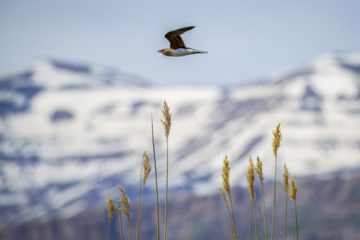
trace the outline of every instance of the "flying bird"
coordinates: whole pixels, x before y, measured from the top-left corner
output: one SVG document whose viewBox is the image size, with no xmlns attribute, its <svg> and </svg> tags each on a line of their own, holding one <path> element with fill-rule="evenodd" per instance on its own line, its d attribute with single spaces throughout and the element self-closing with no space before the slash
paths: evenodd
<svg viewBox="0 0 360 240">
<path fill-rule="evenodd" d="M 159 52 L 166 56 L 177 57 L 189 55 L 199 53 L 209 53 L 206 51 L 202 51 L 186 47 L 181 35 L 187 31 L 191 30 L 192 29 L 196 27 L 194 26 L 190 26 L 188 27 L 181 28 L 168 32 L 165 36 L 165 38 L 169 40 L 170 44 L 170 48 L 165 48 L 158 51 Z"/>
</svg>

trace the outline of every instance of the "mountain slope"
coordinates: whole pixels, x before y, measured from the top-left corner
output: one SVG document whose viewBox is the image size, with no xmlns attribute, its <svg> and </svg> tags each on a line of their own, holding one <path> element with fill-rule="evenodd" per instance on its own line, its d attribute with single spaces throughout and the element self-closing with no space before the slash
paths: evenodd
<svg viewBox="0 0 360 240">
<path fill-rule="evenodd" d="M 132 197 L 136 192 L 143 150 L 152 153 L 150 115 L 153 113 L 160 189 L 164 189 L 165 145 L 163 129 L 160 121 L 162 102 L 167 100 L 173 120 L 169 139 L 170 159 L 170 189 L 174 192 L 181 190 L 200 195 L 216 192 L 221 183 L 222 158 L 228 153 L 232 170 L 231 180 L 233 185 L 245 185 L 245 175 L 248 158 L 259 156 L 264 162 L 265 179 L 273 178 L 274 163 L 271 148 L 272 129 L 280 122 L 284 137 L 279 153 L 279 169 L 286 160 L 292 176 L 327 175 L 358 171 L 360 162 L 360 54 L 343 55 L 325 54 L 297 68 L 270 75 L 265 82 L 230 88 L 202 87 L 161 87 L 148 85 L 133 77 L 111 70 L 50 60 L 42 60 L 17 73 L 0 75 L 0 156 L 1 162 L 0 183 L 0 222 L 5 222 L 31 219 L 57 211 L 67 218 L 104 201 L 118 183 L 127 187 Z M 149 181 L 149 188 L 154 190 L 154 183 Z"/>
</svg>

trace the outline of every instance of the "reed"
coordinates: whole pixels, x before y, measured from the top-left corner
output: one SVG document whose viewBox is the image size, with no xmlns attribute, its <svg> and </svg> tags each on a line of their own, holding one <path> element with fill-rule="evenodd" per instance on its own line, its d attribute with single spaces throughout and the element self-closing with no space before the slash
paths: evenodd
<svg viewBox="0 0 360 240">
<path fill-rule="evenodd" d="M 298 225 L 297 214 L 296 199 L 297 193 L 297 189 L 295 184 L 294 179 L 291 178 L 290 181 L 290 199 L 293 200 L 294 200 L 295 210 L 296 227 L 297 239 L 298 240 L 299 240 Z"/>
<path fill-rule="evenodd" d="M 169 160 L 169 156 L 168 139 L 170 131 L 171 125 L 171 115 L 169 112 L 169 108 L 166 102 L 164 100 L 163 108 L 162 113 L 163 111 L 164 120 L 161 120 L 161 123 L 162 121 L 164 127 L 166 140 L 167 149 L 167 153 L 166 172 L 166 189 L 165 208 L 164 228 L 164 240 L 166 240 L 167 220 L 168 199 L 168 174 Z"/>
<path fill-rule="evenodd" d="M 139 236 L 140 223 L 141 219 L 141 203 L 142 187 L 142 173 L 140 173 L 140 177 L 139 192 L 138 210 L 137 227 L 136 236 L 136 240 L 138 240 Z"/>
<path fill-rule="evenodd" d="M 155 147 L 154 138 L 153 122 L 153 118 L 151 114 L 151 118 L 152 134 L 152 144 L 153 148 L 154 166 L 155 175 L 156 191 L 156 200 L 157 218 L 157 240 L 160 240 L 159 223 L 159 211 L 158 194 L 158 189 L 157 176 L 156 159 Z"/>
<path fill-rule="evenodd" d="M 233 231 L 232 238 L 235 239 L 233 238 L 237 239 L 236 229 L 235 224 L 233 207 L 231 195 L 230 186 L 230 172 L 229 161 L 227 155 L 225 155 L 225 156 L 223 159 L 223 171 L 222 175 L 223 181 L 223 186 L 224 190 L 227 194 L 229 199 L 231 212 L 232 218 L 232 225 Z"/>
<path fill-rule="evenodd" d="M 121 208 L 120 210 L 121 206 L 119 205 L 118 204 L 119 219 L 120 234 L 121 240 L 123 240 L 123 234 L 122 225 L 121 212 Z"/>
<path fill-rule="evenodd" d="M 280 123 L 279 123 L 276 128 L 276 129 L 272 131 L 273 135 L 272 144 L 272 148 L 275 158 L 275 170 L 274 189 L 274 197 L 273 210 L 272 225 L 272 229 L 271 240 L 273 240 L 274 232 L 275 215 L 276 197 L 276 177 L 277 159 L 277 152 L 280 146 L 282 138 L 283 137 L 281 133 Z"/>
<path fill-rule="evenodd" d="M 250 197 L 251 201 L 250 210 L 250 240 L 251 238 L 251 228 L 252 220 L 251 222 L 252 210 L 252 206 L 254 206 L 254 213 L 255 227 L 256 239 L 258 239 L 257 230 L 256 212 L 255 199 L 254 191 L 254 187 L 255 173 L 254 175 L 255 168 L 253 162 L 253 160 L 250 156 L 249 161 L 249 165 L 247 168 L 247 176 L 248 186 L 248 190 Z"/>
<path fill-rule="evenodd" d="M 108 226 L 107 239 L 109 240 L 110 227 L 111 221 L 113 217 L 116 210 L 115 204 L 114 203 L 111 197 L 109 195 L 108 200 L 107 208 L 108 210 L 108 217 L 109 221 L 108 222 Z"/>
<path fill-rule="evenodd" d="M 263 202 L 264 213 L 265 231 L 266 239 L 268 240 L 267 220 L 266 215 L 265 195 L 264 192 L 264 185 L 263 168 L 263 162 L 259 160 L 261 159 L 258 156 L 257 158 L 257 162 L 255 170 L 256 170 L 259 180 L 261 184 L 262 192 L 263 198 L 262 196 Z"/>
<path fill-rule="evenodd" d="M 287 208 L 288 192 L 289 178 L 290 174 L 287 166 L 285 162 L 284 164 L 284 168 L 283 179 L 285 195 L 286 200 L 285 209 L 285 240 L 287 239 Z"/>
<path fill-rule="evenodd" d="M 147 178 L 151 171 L 151 168 L 150 161 L 145 151 L 143 154 L 142 173 L 141 171 L 140 178 L 140 185 L 138 210 L 137 232 L 136 239 L 138 240 L 141 221 L 141 217 L 143 202 L 144 195 L 145 185 Z"/>
<path fill-rule="evenodd" d="M 230 207 L 225 193 L 223 190 L 224 189 L 219 188 L 219 191 L 222 199 L 223 199 L 225 206 L 228 211 L 229 216 L 231 225 L 231 229 L 232 235 L 233 237 L 234 232 L 233 230 L 232 219 Z"/>
<path fill-rule="evenodd" d="M 122 195 L 121 195 L 119 200 L 118 200 L 122 205 L 119 209 L 122 211 L 127 218 L 128 220 L 129 228 L 130 240 L 132 240 L 131 228 L 130 213 L 131 206 L 130 204 L 130 200 L 129 198 L 125 193 L 122 187 L 118 185 L 117 187 L 121 192 Z"/>
<path fill-rule="evenodd" d="M 262 218 L 261 209 L 259 204 L 255 196 L 256 207 L 257 206 L 260 218 L 261 227 L 262 235 L 263 240 L 264 240 L 264 235 L 263 222 Z"/>
</svg>

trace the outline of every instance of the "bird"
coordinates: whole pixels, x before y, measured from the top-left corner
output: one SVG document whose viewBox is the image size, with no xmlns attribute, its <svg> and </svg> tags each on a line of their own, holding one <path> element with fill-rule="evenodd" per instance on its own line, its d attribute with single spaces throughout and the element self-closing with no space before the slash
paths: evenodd
<svg viewBox="0 0 360 240">
<path fill-rule="evenodd" d="M 204 54 L 205 53 L 209 53 L 206 51 L 202 51 L 186 47 L 184 42 L 181 36 L 184 33 L 196 27 L 194 26 L 188 26 L 190 27 L 185 27 L 173 30 L 166 33 L 165 38 L 169 40 L 170 44 L 170 48 L 165 48 L 158 51 L 159 52 L 166 56 L 173 57 L 178 57 L 190 55 L 200 53 Z"/>
</svg>

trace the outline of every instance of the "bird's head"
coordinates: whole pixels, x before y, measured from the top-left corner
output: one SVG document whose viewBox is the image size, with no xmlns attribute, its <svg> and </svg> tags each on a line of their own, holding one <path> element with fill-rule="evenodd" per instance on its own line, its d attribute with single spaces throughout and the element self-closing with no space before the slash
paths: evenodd
<svg viewBox="0 0 360 240">
<path fill-rule="evenodd" d="M 165 49 L 160 49 L 162 50 L 158 50 L 157 52 L 164 54 Z"/>
<path fill-rule="evenodd" d="M 173 56 L 174 52 L 175 51 L 169 48 L 165 48 L 158 51 L 159 52 L 166 56 Z"/>
</svg>

